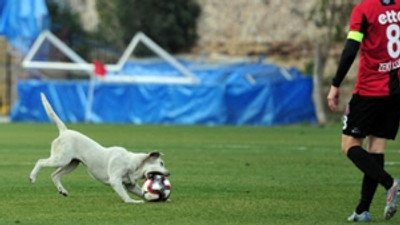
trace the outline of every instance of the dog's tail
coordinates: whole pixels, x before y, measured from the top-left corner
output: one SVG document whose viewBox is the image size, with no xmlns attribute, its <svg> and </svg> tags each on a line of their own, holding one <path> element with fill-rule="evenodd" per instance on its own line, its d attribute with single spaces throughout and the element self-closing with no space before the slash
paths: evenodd
<svg viewBox="0 0 400 225">
<path fill-rule="evenodd" d="M 41 97 L 42 103 L 48 116 L 55 122 L 57 126 L 60 133 L 66 130 L 67 130 L 67 128 L 60 118 L 57 115 L 54 111 L 52 107 L 48 101 L 46 97 L 43 93 L 40 93 Z"/>
</svg>

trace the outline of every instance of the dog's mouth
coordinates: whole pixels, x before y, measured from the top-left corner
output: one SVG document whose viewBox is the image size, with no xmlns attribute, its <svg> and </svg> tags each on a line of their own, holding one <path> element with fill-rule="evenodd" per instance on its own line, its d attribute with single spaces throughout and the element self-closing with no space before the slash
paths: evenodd
<svg viewBox="0 0 400 225">
<path fill-rule="evenodd" d="M 168 172 L 152 171 L 149 171 L 145 173 L 145 178 L 147 179 L 151 179 L 156 175 L 166 176 L 166 177 L 170 175 L 170 173 Z"/>
</svg>

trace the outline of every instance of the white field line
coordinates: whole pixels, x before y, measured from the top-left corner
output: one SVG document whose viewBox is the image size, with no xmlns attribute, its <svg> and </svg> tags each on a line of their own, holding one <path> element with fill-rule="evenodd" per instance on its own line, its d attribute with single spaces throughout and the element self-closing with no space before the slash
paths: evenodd
<svg viewBox="0 0 400 225">
<path fill-rule="evenodd" d="M 390 166 L 395 166 L 400 165 L 400 162 L 392 161 L 389 161 L 385 162 L 385 165 Z"/>
</svg>

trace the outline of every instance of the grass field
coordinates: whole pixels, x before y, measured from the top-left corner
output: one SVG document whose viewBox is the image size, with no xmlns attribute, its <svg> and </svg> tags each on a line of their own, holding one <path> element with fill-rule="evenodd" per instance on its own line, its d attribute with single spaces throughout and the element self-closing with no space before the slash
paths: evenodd
<svg viewBox="0 0 400 225">
<path fill-rule="evenodd" d="M 48 168 L 41 171 L 35 184 L 29 184 L 29 174 L 37 159 L 48 157 L 50 142 L 58 133 L 54 124 L 9 123 L 0 125 L 0 224 L 97 224 L 161 224 L 165 225 L 194 224 L 216 225 L 233 224 L 325 224 L 346 224 L 346 218 L 353 210 L 358 200 L 361 174 L 340 151 L 340 124 L 320 128 L 303 124 L 280 127 L 214 127 L 192 126 L 152 126 L 73 124 L 67 126 L 84 133 L 104 146 L 121 145 L 132 151 L 145 152 L 155 149 L 163 152 L 167 167 L 171 172 L 170 180 L 173 188 L 171 197 L 172 201 L 167 203 L 148 203 L 137 205 L 124 204 L 112 189 L 92 179 L 82 166 L 64 178 L 63 183 L 70 193 L 69 197 L 60 196 L 49 177 L 53 169 Z M 385 197 L 383 188 L 379 188 L 371 212 L 375 224 L 400 224 L 400 215 L 396 215 L 391 221 L 384 221 L 382 216 Z M 396 141 L 389 143 L 386 158 L 388 163 L 387 170 L 400 178 L 400 143 Z"/>
</svg>

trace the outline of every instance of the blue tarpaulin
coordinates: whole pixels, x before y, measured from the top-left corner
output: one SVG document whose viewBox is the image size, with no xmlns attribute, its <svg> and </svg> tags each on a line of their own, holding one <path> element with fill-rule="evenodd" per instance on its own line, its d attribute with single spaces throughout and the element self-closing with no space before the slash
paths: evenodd
<svg viewBox="0 0 400 225">
<path fill-rule="evenodd" d="M 10 41 L 11 45 L 23 54 L 27 53 L 31 45 L 42 30 L 49 28 L 49 21 L 48 12 L 45 0 L 0 0 L 0 34 L 5 36 Z"/>
<path fill-rule="evenodd" d="M 202 81 L 200 85 L 190 85 L 114 83 L 108 83 L 96 82 L 92 110 L 90 121 L 97 123 L 169 124 L 196 125 L 280 125 L 303 122 L 315 122 L 314 106 L 312 100 L 312 80 L 310 76 L 305 76 L 295 69 L 283 70 L 276 65 L 259 63 L 237 63 L 239 64 L 224 65 L 191 71 Z M 85 113 L 88 95 L 89 81 L 49 81 L 31 80 L 18 82 L 18 99 L 11 112 L 11 120 L 16 121 L 49 121 L 40 101 L 39 93 L 44 92 L 62 120 L 69 122 L 81 122 L 85 120 Z M 169 69 L 166 64 L 140 64 L 130 63 L 125 66 L 125 72 L 140 70 L 142 74 L 153 74 L 158 71 L 165 74 Z M 189 68 L 194 65 L 187 65 Z"/>
</svg>

